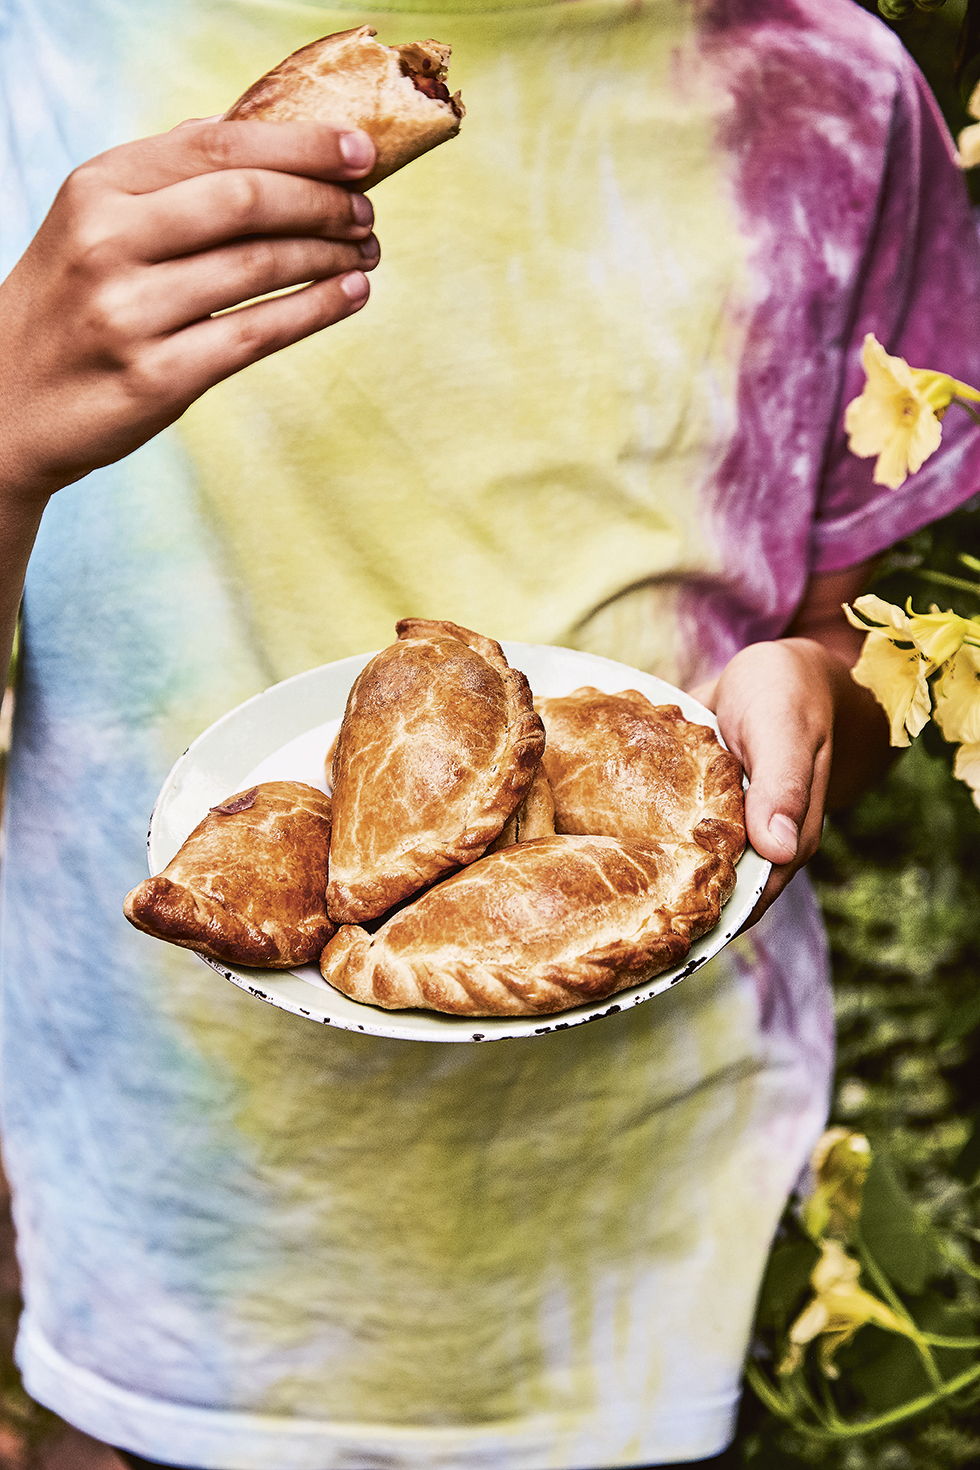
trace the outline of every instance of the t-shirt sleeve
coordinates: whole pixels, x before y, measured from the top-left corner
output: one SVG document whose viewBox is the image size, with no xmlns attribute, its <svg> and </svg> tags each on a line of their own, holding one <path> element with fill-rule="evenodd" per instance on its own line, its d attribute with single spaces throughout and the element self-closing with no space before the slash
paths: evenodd
<svg viewBox="0 0 980 1470">
<path fill-rule="evenodd" d="M 864 382 L 861 354 L 865 333 L 873 333 L 889 353 L 905 358 L 913 367 L 936 369 L 980 388 L 980 234 L 948 133 L 928 87 L 911 61 L 902 64 L 877 213 L 856 294 L 848 342 L 844 388 L 823 477 L 811 547 L 812 570 L 821 572 L 849 566 L 878 554 L 896 541 L 958 507 L 980 489 L 980 428 L 955 404 L 946 412 L 941 448 L 896 491 L 873 483 L 874 458 L 859 459 L 848 450 L 843 428 L 844 406 L 861 392 Z"/>
</svg>

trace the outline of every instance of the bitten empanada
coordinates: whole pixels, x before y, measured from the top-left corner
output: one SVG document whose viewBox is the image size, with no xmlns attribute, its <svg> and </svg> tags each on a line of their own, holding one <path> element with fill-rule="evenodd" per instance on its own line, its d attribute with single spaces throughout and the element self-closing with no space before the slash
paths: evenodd
<svg viewBox="0 0 980 1470">
<path fill-rule="evenodd" d="M 330 799 L 314 788 L 298 781 L 262 783 L 212 808 L 161 873 L 144 881 L 127 896 L 123 911 L 132 924 L 153 936 L 225 962 L 264 968 L 284 969 L 316 961 L 334 929 L 325 908 L 331 816 Z"/>
<path fill-rule="evenodd" d="M 475 861 L 495 839 L 530 787 L 545 741 L 524 674 L 510 668 L 498 643 L 449 622 L 407 619 L 397 623 L 398 641 L 373 658 L 353 684 L 332 762 L 333 822 L 327 909 L 337 923 L 363 922 L 378 916 L 449 871 Z"/>
<path fill-rule="evenodd" d="M 542 763 L 554 797 L 556 830 L 561 833 L 609 835 L 635 841 L 689 840 L 736 862 L 746 843 L 741 767 L 735 755 L 723 748 L 711 728 L 686 720 L 677 705 L 656 706 L 634 689 L 611 695 L 588 686 L 566 696 L 539 699 L 534 703 L 545 723 L 546 745 Z"/>
<path fill-rule="evenodd" d="M 693 843 L 639 844 L 608 837 L 555 836 L 518 844 L 488 855 L 423 894 L 385 922 L 373 935 L 356 925 L 341 928 L 324 951 L 320 965 L 324 979 L 354 1000 L 388 1009 L 423 1008 L 469 1016 L 553 1014 L 639 984 L 684 959 L 693 940 L 713 927 L 736 882 L 732 862 Z"/>
<path fill-rule="evenodd" d="M 227 120 L 263 120 L 268 121 L 321 120 L 342 128 L 362 128 L 372 136 L 377 152 L 375 165 L 366 177 L 353 182 L 356 189 L 365 190 L 417 157 L 457 134 L 465 112 L 459 92 L 451 95 L 445 82 L 452 48 L 433 39 L 388 47 L 377 41 L 375 28 L 364 25 L 316 40 L 293 53 L 249 87 L 225 115 Z"/>
</svg>

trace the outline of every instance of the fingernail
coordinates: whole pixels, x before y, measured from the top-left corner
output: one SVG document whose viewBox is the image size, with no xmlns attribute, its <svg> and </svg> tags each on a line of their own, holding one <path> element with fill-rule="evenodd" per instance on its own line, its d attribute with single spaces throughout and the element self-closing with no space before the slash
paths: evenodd
<svg viewBox="0 0 980 1470">
<path fill-rule="evenodd" d="M 770 820 L 768 830 L 771 836 L 784 848 L 789 852 L 791 856 L 795 856 L 799 845 L 799 832 L 795 823 L 784 814 L 777 813 Z"/>
<path fill-rule="evenodd" d="M 340 280 L 340 287 L 352 303 L 359 304 L 367 298 L 370 288 L 366 277 L 362 271 L 352 271 L 343 276 Z"/>
<path fill-rule="evenodd" d="M 380 246 L 376 237 L 372 235 L 358 244 L 359 252 L 366 263 L 372 264 L 376 264 L 380 256 Z"/>
<path fill-rule="evenodd" d="M 194 125 L 198 125 L 220 121 L 224 120 L 224 114 L 217 114 L 208 117 L 200 118 L 197 117 L 185 119 L 176 125 L 174 130 Z"/>
<path fill-rule="evenodd" d="M 339 148 L 344 163 L 350 168 L 357 169 L 366 168 L 372 161 L 374 154 L 374 147 L 368 135 L 362 131 L 343 133 L 339 140 Z"/>
<path fill-rule="evenodd" d="M 374 213 L 372 205 L 365 195 L 356 193 L 351 196 L 351 212 L 354 223 L 360 226 L 368 226 L 372 224 L 374 219 Z"/>
</svg>

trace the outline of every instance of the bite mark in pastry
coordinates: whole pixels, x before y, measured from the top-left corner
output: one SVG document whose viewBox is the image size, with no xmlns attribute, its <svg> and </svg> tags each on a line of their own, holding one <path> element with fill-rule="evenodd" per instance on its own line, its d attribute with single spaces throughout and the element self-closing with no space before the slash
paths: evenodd
<svg viewBox="0 0 980 1470">
<path fill-rule="evenodd" d="M 546 728 L 546 745 L 542 763 L 554 797 L 558 833 L 598 833 L 636 841 L 691 840 L 736 862 L 746 843 L 741 767 L 736 757 L 723 748 L 711 728 L 685 720 L 678 705 L 655 706 L 635 689 L 611 695 L 586 686 L 569 695 L 534 701 Z"/>
<path fill-rule="evenodd" d="M 371 135 L 378 153 L 372 173 L 352 184 L 359 190 L 366 190 L 407 163 L 457 134 L 465 112 L 458 92 L 452 96 L 445 84 L 451 48 L 432 39 L 389 47 L 375 40 L 375 28 L 365 25 L 321 38 L 293 53 L 249 87 L 225 115 L 226 120 L 321 121 L 345 128 L 361 128 Z"/>
<path fill-rule="evenodd" d="M 498 643 L 450 622 L 406 619 L 397 623 L 398 641 L 374 657 L 358 677 L 350 692 L 333 759 L 333 826 L 327 908 L 335 922 L 361 922 L 374 918 L 451 870 L 477 860 L 496 837 L 528 791 L 544 745 L 544 733 L 523 674 L 510 668 Z"/>
<path fill-rule="evenodd" d="M 128 920 L 146 933 L 221 961 L 255 967 L 283 969 L 316 961 L 334 930 L 325 907 L 330 829 L 330 799 L 314 788 L 299 782 L 267 782 L 231 797 L 209 811 L 161 873 L 145 880 L 127 896 L 123 909 Z"/>
<path fill-rule="evenodd" d="M 359 926 L 342 926 L 323 952 L 320 970 L 327 981 L 352 999 L 387 1009 L 422 1008 L 469 1016 L 553 1014 L 639 984 L 684 959 L 693 940 L 714 926 L 735 884 L 735 871 L 728 859 L 693 843 L 638 844 L 607 837 L 556 836 L 518 844 L 487 856 L 424 893 L 384 923 L 372 936 Z"/>
</svg>

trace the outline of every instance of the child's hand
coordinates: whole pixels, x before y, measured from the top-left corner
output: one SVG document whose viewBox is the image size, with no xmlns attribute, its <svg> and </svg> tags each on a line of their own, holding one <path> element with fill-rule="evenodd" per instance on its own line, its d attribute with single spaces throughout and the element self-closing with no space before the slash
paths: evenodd
<svg viewBox="0 0 980 1470">
<path fill-rule="evenodd" d="M 745 805 L 747 836 L 756 851 L 774 865 L 754 918 L 758 918 L 796 872 L 819 848 L 833 753 L 837 678 L 851 682 L 848 668 L 836 655 L 805 639 L 792 639 L 751 645 L 735 656 L 720 676 L 713 699 L 724 739 L 740 760 L 749 779 Z"/>
<path fill-rule="evenodd" d="M 716 713 L 724 740 L 740 760 L 749 779 L 745 809 L 748 840 L 774 867 L 750 922 L 755 922 L 820 845 L 825 809 L 851 802 L 884 773 L 890 761 L 887 719 L 869 691 L 853 682 L 850 671 L 860 652 L 863 636 L 849 627 L 840 609 L 842 601 L 852 601 L 865 587 L 872 566 L 865 564 L 814 577 L 786 638 L 749 645 L 734 656 L 714 684 L 693 692 Z"/>
<path fill-rule="evenodd" d="M 27 252 L 0 288 L 0 498 L 33 505 L 96 467 L 120 459 L 172 422 L 207 388 L 250 363 L 349 315 L 365 303 L 369 288 L 364 272 L 378 263 L 372 208 L 364 196 L 338 184 L 365 176 L 374 162 L 374 146 L 364 132 L 341 134 L 326 125 L 208 121 L 183 124 L 169 133 L 112 149 L 80 167 L 68 178 Z M 306 289 L 217 317 L 211 315 L 253 297 L 308 281 Z"/>
</svg>

